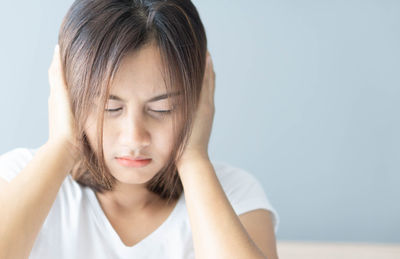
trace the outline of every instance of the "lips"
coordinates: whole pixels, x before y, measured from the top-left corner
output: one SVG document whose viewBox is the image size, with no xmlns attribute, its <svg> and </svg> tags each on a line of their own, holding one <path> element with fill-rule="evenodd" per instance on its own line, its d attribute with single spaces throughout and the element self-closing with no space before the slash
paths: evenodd
<svg viewBox="0 0 400 259">
<path fill-rule="evenodd" d="M 117 157 L 117 159 L 134 160 L 132 161 L 140 160 L 138 161 L 142 160 L 146 160 L 151 158 L 141 157 L 143 156 L 136 157 L 124 156 L 122 157 Z"/>
<path fill-rule="evenodd" d="M 129 167 L 141 167 L 145 166 L 151 162 L 152 160 L 152 159 L 141 157 L 135 157 L 137 158 L 129 157 L 117 157 L 116 159 L 122 166 Z"/>
</svg>

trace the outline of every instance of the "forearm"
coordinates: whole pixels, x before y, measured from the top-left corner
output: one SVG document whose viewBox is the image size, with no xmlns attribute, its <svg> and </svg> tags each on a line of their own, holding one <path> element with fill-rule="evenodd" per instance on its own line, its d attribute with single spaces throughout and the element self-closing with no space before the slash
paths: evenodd
<svg viewBox="0 0 400 259">
<path fill-rule="evenodd" d="M 242 225 L 225 194 L 220 184 L 213 167 L 210 161 L 206 159 L 193 159 L 185 163 L 181 163 L 178 168 L 179 173 L 182 181 L 192 230 L 194 246 L 196 257 L 200 259 L 208 258 L 241 258 L 245 259 L 260 258 L 265 258 L 260 250 L 251 239 Z"/>
<path fill-rule="evenodd" d="M 65 146 L 61 143 L 47 143 L 40 148 L 32 159 L 22 171 L 8 184 L 0 190 L 0 204 L 2 213 L 0 213 L 0 258 L 27 258 L 31 250 L 35 240 L 46 218 L 55 199 L 61 185 L 73 163 L 73 159 Z"/>
</svg>

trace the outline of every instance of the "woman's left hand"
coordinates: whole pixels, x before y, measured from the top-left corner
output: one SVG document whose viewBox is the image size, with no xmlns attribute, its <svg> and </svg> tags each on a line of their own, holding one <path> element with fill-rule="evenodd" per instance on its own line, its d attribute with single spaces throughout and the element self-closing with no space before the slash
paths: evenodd
<svg viewBox="0 0 400 259">
<path fill-rule="evenodd" d="M 215 110 L 214 100 L 215 84 L 215 74 L 211 57 L 209 52 L 207 50 L 206 64 L 202 88 L 200 96 L 199 105 L 195 115 L 195 118 L 191 134 L 188 142 L 185 148 L 182 156 L 176 164 L 178 168 L 184 162 L 194 158 L 201 158 L 208 159 L 208 145 L 211 133 L 213 121 Z"/>
</svg>

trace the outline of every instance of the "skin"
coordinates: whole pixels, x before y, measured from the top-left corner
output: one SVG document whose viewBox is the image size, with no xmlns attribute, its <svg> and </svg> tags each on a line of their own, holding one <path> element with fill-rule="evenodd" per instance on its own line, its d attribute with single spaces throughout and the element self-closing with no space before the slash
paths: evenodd
<svg viewBox="0 0 400 259">
<path fill-rule="evenodd" d="M 161 72 L 161 58 L 157 47 L 152 43 L 125 57 L 119 69 L 111 86 L 110 95 L 118 96 L 124 100 L 108 100 L 103 127 L 103 147 L 106 163 L 111 173 L 118 181 L 113 192 L 97 193 L 97 197 L 105 210 L 132 215 L 148 210 L 154 211 L 154 208 L 165 205 L 157 195 L 147 190 L 145 185 L 167 162 L 173 147 L 173 133 L 172 114 L 164 115 L 156 111 L 173 110 L 173 103 L 179 96 L 171 97 L 171 104 L 166 98 L 153 102 L 147 102 L 153 97 L 167 93 L 165 87 Z M 115 157 L 125 156 L 142 156 L 152 159 L 151 163 L 144 167 L 138 168 L 130 168 L 119 164 Z M 97 147 L 96 138 L 96 115 L 92 111 L 85 126 L 87 137 L 92 147 Z"/>
<path fill-rule="evenodd" d="M 107 120 L 104 134 L 106 162 L 119 182 L 117 191 L 98 197 L 102 204 L 103 209 L 121 238 L 131 245 L 136 243 L 162 223 L 168 213 L 150 214 L 151 208 L 161 208 L 151 195 L 143 190 L 143 183 L 150 179 L 167 159 L 171 144 L 171 124 L 156 122 L 145 111 L 146 101 L 161 91 L 158 87 L 157 70 L 158 59 L 154 51 L 150 48 L 141 50 L 135 58 L 127 58 L 127 70 L 123 70 L 114 90 L 127 100 L 124 105 L 125 109 L 110 125 L 111 120 Z M 182 157 L 177 163 L 178 172 L 182 181 L 191 227 L 196 258 L 277 258 L 275 240 L 271 218 L 267 210 L 254 210 L 238 216 L 233 209 L 222 188 L 208 155 L 208 147 L 215 110 L 214 106 L 215 76 L 210 55 L 207 52 L 207 61 L 199 105 L 195 117 L 193 130 Z M 60 114 L 51 118 L 50 127 L 51 137 L 62 139 L 62 143 L 70 147 L 74 147 L 73 116 L 62 112 L 70 112 L 68 98 L 64 90 L 65 84 L 60 74 L 54 90 L 59 92 L 57 102 L 51 103 L 60 107 L 53 109 Z M 154 158 L 154 164 L 147 168 L 123 170 L 114 162 L 113 157 L 127 151 Z M 138 73 L 134 79 L 130 67 L 135 66 L 141 73 L 145 73 L 146 61 L 156 66 L 146 67 L 154 72 L 143 76 Z M 146 229 L 142 229 L 137 232 L 144 235 L 131 237 L 146 219 L 154 225 Z M 94 141 L 93 121 L 89 120 L 87 129 L 90 141 Z M 140 209 L 148 212 L 149 217 L 141 216 Z M 58 116 L 65 120 L 57 120 Z M 128 127 L 121 127 L 125 123 Z"/>
</svg>

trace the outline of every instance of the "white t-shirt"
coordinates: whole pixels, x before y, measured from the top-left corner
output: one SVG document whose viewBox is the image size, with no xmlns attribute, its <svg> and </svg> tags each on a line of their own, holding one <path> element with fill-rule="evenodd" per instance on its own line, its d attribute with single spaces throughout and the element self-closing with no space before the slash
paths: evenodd
<svg viewBox="0 0 400 259">
<path fill-rule="evenodd" d="M 79 185 L 69 174 L 62 184 L 52 207 L 36 239 L 29 258 L 34 259 L 43 259 L 66 258 L 83 259 L 94 258 L 98 259 L 131 258 L 152 258 L 157 259 L 161 258 L 182 259 L 194 258 L 194 250 L 191 229 L 185 199 L 183 192 L 169 217 L 154 231 L 138 243 L 131 247 L 126 246 L 121 240 L 104 213 L 92 189 Z M 233 208 L 237 215 L 256 209 L 262 208 L 272 212 L 275 233 L 277 233 L 279 222 L 279 218 L 277 213 L 270 203 L 258 180 L 252 175 L 245 171 L 222 162 L 215 162 L 211 161 L 221 184 Z M 16 148 L 0 156 L 0 176 L 9 182 L 26 166 L 38 149 Z"/>
</svg>

